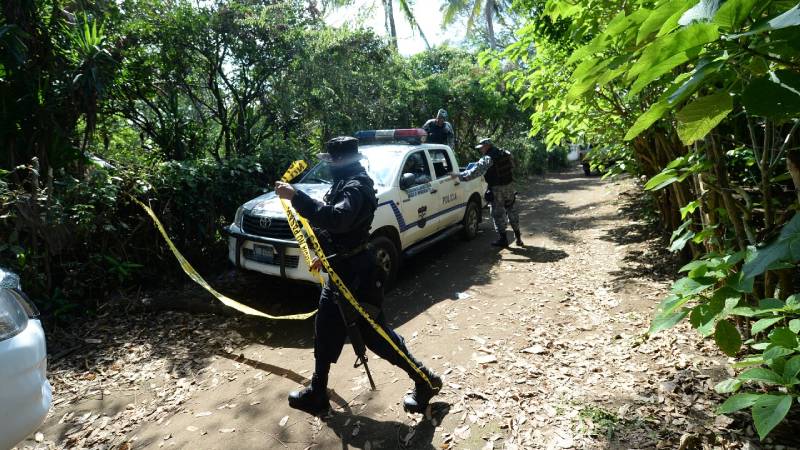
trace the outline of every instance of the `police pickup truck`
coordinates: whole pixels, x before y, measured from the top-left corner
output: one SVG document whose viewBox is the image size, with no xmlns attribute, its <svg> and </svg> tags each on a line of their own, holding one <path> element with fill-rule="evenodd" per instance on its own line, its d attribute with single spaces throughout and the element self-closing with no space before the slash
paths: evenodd
<svg viewBox="0 0 800 450">
<path fill-rule="evenodd" d="M 378 199 L 378 206 L 371 227 L 371 243 L 375 248 L 379 263 L 386 272 L 389 282 L 395 278 L 402 256 L 411 256 L 433 244 L 459 233 L 467 240 L 475 237 L 482 217 L 483 195 L 487 187 L 481 178 L 466 183 L 448 176 L 457 172 L 459 167 L 453 151 L 446 145 L 424 143 L 427 133 L 421 129 L 359 131 L 356 135 L 360 142 L 359 150 L 366 158 L 361 161 L 374 181 Z M 238 209 L 233 223 L 225 229 L 229 239 L 229 259 L 238 267 L 294 280 L 315 281 L 300 253 L 279 201 L 274 192 L 270 192 L 247 202 Z M 295 186 L 320 201 L 331 186 L 331 177 L 327 163 L 321 162 L 304 174 Z"/>
</svg>

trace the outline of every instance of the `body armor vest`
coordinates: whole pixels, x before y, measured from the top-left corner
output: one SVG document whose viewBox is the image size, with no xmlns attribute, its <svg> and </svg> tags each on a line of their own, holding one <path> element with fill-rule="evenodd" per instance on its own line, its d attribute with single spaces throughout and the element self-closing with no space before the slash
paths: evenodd
<svg viewBox="0 0 800 450">
<path fill-rule="evenodd" d="M 506 151 L 493 146 L 486 154 L 492 159 L 492 165 L 485 174 L 485 180 L 489 186 L 498 186 L 507 185 L 513 182 L 513 166 L 510 154 Z"/>
</svg>

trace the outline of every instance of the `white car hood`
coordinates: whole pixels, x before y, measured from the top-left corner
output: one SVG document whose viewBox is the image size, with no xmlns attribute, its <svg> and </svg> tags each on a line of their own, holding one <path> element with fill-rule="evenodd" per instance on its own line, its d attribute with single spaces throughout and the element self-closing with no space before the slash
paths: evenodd
<svg viewBox="0 0 800 450">
<path fill-rule="evenodd" d="M 243 205 L 245 211 L 248 215 L 262 217 L 262 216 L 271 217 L 283 217 L 284 213 L 283 209 L 278 198 L 274 192 L 269 192 L 247 202 Z M 322 202 L 325 195 L 332 186 L 329 184 L 294 184 L 295 188 L 302 191 L 311 197 Z M 379 197 L 388 189 L 377 186 L 379 191 L 378 195 Z"/>
</svg>

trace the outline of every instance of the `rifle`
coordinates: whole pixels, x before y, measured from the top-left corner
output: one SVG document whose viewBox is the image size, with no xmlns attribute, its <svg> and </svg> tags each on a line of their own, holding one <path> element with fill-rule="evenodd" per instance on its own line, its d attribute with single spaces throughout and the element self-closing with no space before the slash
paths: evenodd
<svg viewBox="0 0 800 450">
<path fill-rule="evenodd" d="M 352 345 L 357 358 L 353 368 L 356 368 L 363 365 L 370 384 L 371 390 L 376 391 L 376 386 L 368 366 L 368 358 L 366 354 L 366 348 L 358 323 L 360 317 L 355 311 L 343 304 L 338 297 L 342 294 L 337 293 L 337 297 L 336 302 L 339 308 L 347 333 Z M 370 305 L 362 304 L 362 305 L 372 316 Z"/>
</svg>

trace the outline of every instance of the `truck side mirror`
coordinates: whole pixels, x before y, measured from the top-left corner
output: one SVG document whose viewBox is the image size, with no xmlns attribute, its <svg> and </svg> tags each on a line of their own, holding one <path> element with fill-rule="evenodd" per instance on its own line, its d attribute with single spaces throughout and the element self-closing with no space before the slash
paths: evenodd
<svg viewBox="0 0 800 450">
<path fill-rule="evenodd" d="M 406 190 L 414 185 L 414 184 L 416 180 L 416 175 L 412 173 L 405 173 L 401 175 L 400 183 L 400 187 L 402 190 Z"/>
</svg>

